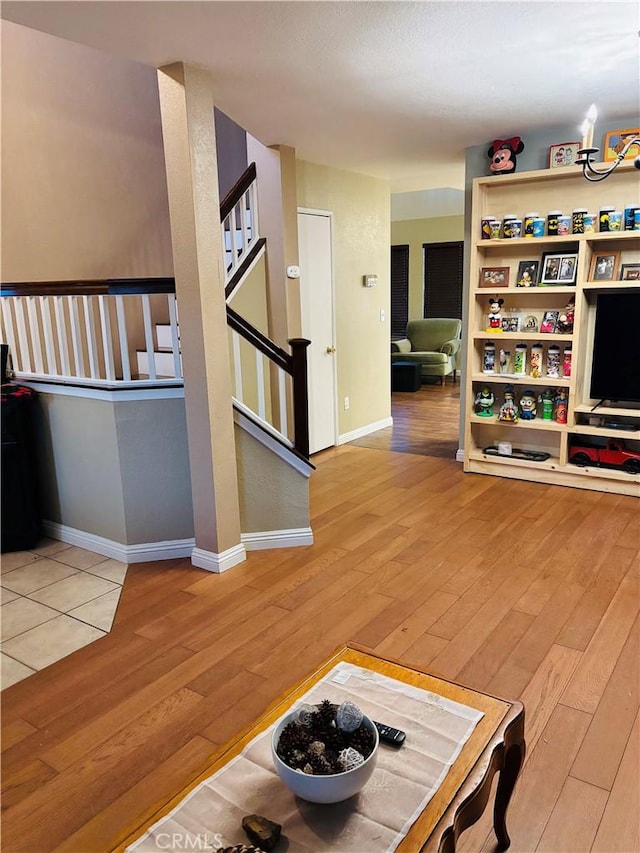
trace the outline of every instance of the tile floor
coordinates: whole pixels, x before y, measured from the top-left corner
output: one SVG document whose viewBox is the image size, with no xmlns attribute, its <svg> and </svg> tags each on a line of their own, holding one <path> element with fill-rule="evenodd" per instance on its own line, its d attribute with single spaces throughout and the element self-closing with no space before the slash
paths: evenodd
<svg viewBox="0 0 640 853">
<path fill-rule="evenodd" d="M 1 665 L 0 688 L 4 689 L 106 634 L 113 622 L 126 572 L 126 564 L 62 542 L 46 539 L 31 551 L 2 553 L 0 590 L 1 600 L 1 628 L 0 649 Z"/>
</svg>

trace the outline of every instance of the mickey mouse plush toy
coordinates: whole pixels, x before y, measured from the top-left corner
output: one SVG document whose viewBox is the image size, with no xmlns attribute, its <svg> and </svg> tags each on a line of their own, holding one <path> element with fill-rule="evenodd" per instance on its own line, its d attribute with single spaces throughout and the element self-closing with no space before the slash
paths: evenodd
<svg viewBox="0 0 640 853">
<path fill-rule="evenodd" d="M 525 146 L 520 137 L 514 137 L 507 140 L 495 140 L 492 145 L 488 150 L 487 155 L 491 159 L 490 172 L 494 174 L 507 174 L 515 172 L 517 155 L 523 152 Z"/>
</svg>

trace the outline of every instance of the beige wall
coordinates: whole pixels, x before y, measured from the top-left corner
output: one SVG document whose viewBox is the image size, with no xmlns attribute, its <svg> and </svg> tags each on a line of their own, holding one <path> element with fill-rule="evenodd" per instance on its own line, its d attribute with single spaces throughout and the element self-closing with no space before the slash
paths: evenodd
<svg viewBox="0 0 640 853">
<path fill-rule="evenodd" d="M 2 29 L 2 280 L 17 281 L 140 276 L 164 276 L 173 274 L 166 182 L 156 75 L 154 69 L 4 21 Z"/>
<path fill-rule="evenodd" d="M 464 240 L 464 215 L 435 218 L 431 218 L 397 221 L 391 222 L 391 245 L 409 245 L 409 319 L 422 318 L 423 312 L 423 244 L 428 243 L 460 241 Z"/>
<path fill-rule="evenodd" d="M 344 434 L 390 417 L 389 319 L 390 289 L 390 196 L 388 182 L 356 173 L 343 171 L 298 160 L 297 167 L 297 194 L 299 207 L 331 211 L 333 215 L 333 262 L 335 293 L 339 434 Z M 365 289 L 361 278 L 366 274 L 378 274 L 378 286 Z M 345 396 L 350 397 L 350 409 L 345 412 L 342 403 Z M 380 311 L 384 311 L 384 322 L 380 320 Z"/>
</svg>

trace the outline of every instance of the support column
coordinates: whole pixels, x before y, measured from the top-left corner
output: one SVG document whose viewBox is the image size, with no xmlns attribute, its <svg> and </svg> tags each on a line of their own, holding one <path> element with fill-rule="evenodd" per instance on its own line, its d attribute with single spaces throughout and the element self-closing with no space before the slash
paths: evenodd
<svg viewBox="0 0 640 853">
<path fill-rule="evenodd" d="M 204 69 L 183 62 L 159 69 L 158 75 L 171 225 L 174 269 L 179 310 L 187 427 L 194 514 L 195 548 L 192 555 L 192 564 L 212 571 L 221 572 L 244 560 L 246 555 L 240 539 L 240 520 L 232 403 L 232 396 L 220 223 L 212 76 Z"/>
</svg>

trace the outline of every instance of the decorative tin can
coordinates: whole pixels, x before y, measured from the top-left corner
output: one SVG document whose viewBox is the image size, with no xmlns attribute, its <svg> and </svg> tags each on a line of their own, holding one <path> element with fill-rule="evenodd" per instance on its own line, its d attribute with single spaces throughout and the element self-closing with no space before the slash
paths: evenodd
<svg viewBox="0 0 640 853">
<path fill-rule="evenodd" d="M 636 231 L 640 231 L 640 208 L 636 208 L 634 211 L 634 226 L 633 230 Z"/>
<path fill-rule="evenodd" d="M 587 212 L 587 208 L 579 208 L 573 210 L 572 217 L 572 234 L 580 234 L 584 233 L 584 216 Z"/>
<path fill-rule="evenodd" d="M 482 373 L 491 374 L 495 373 L 495 343 L 488 341 L 484 343 L 483 356 L 483 360 Z"/>
<path fill-rule="evenodd" d="M 626 207 L 625 207 L 623 216 L 624 220 L 624 230 L 633 230 L 634 226 L 634 214 L 636 209 L 638 209 L 636 205 L 631 205 Z"/>
<path fill-rule="evenodd" d="M 583 218 L 584 228 L 584 233 L 594 233 L 596 230 L 597 215 L 594 213 L 585 213 Z"/>
<path fill-rule="evenodd" d="M 494 219 L 490 224 L 490 235 L 491 239 L 499 239 L 501 234 L 502 223 L 499 219 Z"/>
<path fill-rule="evenodd" d="M 534 222 L 538 217 L 538 212 L 531 212 L 525 214 L 523 222 L 523 231 L 525 237 L 534 237 Z"/>
<path fill-rule="evenodd" d="M 559 378 L 560 372 L 560 351 L 558 346 L 554 344 L 549 347 L 547 354 L 547 368 L 546 372 L 548 377 L 553 378 Z"/>
<path fill-rule="evenodd" d="M 609 230 L 610 232 L 622 230 L 622 224 L 623 216 L 622 211 L 614 210 L 609 213 Z"/>
<path fill-rule="evenodd" d="M 533 222 L 533 237 L 543 237 L 545 228 L 545 219 L 541 217 L 536 217 Z"/>
<path fill-rule="evenodd" d="M 565 236 L 571 233 L 572 221 L 572 217 L 562 215 L 558 217 L 557 224 L 557 236 Z"/>
<path fill-rule="evenodd" d="M 495 219 L 494 217 L 483 217 L 481 221 L 481 239 L 491 239 L 491 226 Z"/>
<path fill-rule="evenodd" d="M 503 225 L 503 233 L 505 238 L 518 238 L 521 236 L 522 228 L 522 219 L 514 219 L 504 220 Z"/>
<path fill-rule="evenodd" d="M 599 211 L 599 231 L 604 232 L 610 231 L 609 222 L 610 213 L 615 210 L 614 206 L 602 206 Z"/>
<path fill-rule="evenodd" d="M 562 215 L 562 211 L 558 210 L 548 211 L 547 218 L 547 234 L 550 236 L 556 236 L 558 233 L 558 218 Z"/>
</svg>

